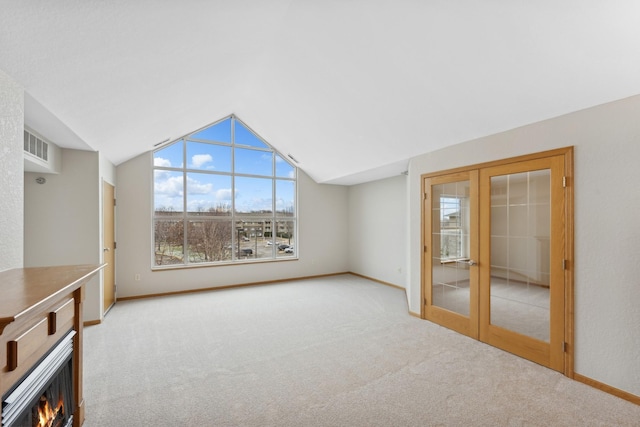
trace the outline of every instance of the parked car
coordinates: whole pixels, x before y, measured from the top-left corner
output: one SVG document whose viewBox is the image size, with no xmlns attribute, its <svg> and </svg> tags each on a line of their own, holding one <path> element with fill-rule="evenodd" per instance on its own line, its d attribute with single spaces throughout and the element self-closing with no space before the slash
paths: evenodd
<svg viewBox="0 0 640 427">
<path fill-rule="evenodd" d="M 286 253 L 294 253 L 294 249 L 293 246 L 289 246 L 283 251 Z"/>
<path fill-rule="evenodd" d="M 246 249 L 241 249 L 241 254 L 244 256 L 248 256 L 253 254 L 253 250 L 250 248 L 244 248 Z"/>
<path fill-rule="evenodd" d="M 288 244 L 281 244 L 278 246 L 278 250 L 280 251 L 284 251 L 291 246 L 287 245 Z"/>
<path fill-rule="evenodd" d="M 265 246 L 269 246 L 273 245 L 273 242 L 271 241 L 267 241 L 265 245 Z"/>
</svg>

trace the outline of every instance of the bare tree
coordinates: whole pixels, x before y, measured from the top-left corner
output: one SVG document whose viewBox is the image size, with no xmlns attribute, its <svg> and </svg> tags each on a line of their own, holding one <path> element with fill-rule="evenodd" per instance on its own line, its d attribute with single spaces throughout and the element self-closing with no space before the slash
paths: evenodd
<svg viewBox="0 0 640 427">
<path fill-rule="evenodd" d="M 231 220 L 206 219 L 201 221 L 190 221 L 188 230 L 189 258 L 192 262 L 211 262 L 225 260 L 229 259 L 231 254 L 232 228 Z M 199 210 L 199 215 L 214 216 L 228 216 L 230 212 L 229 206 L 224 204 L 219 204 L 218 206 L 209 208 L 207 211 Z"/>
<path fill-rule="evenodd" d="M 225 260 L 230 257 L 231 249 L 231 234 L 232 226 L 231 221 L 207 220 L 189 222 L 188 238 L 189 248 L 189 257 L 192 262 L 209 262 Z"/>
<path fill-rule="evenodd" d="M 155 255 L 156 265 L 173 264 L 183 262 L 182 256 L 183 254 L 183 222 L 174 220 L 156 220 L 154 226 Z"/>
</svg>

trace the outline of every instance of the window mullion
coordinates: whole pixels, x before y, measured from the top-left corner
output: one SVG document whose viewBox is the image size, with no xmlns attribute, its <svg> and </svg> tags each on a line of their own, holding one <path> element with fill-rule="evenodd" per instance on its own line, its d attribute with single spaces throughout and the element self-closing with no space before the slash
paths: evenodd
<svg viewBox="0 0 640 427">
<path fill-rule="evenodd" d="M 187 266 L 189 263 L 188 236 L 188 215 L 187 196 L 188 192 L 187 173 L 187 144 L 185 140 L 182 147 L 183 151 L 183 162 L 182 166 L 183 180 L 183 263 Z"/>
<path fill-rule="evenodd" d="M 234 232 L 237 227 L 236 210 L 236 185 L 235 162 L 235 116 L 231 115 L 231 120 L 231 172 L 231 210 L 232 232 L 232 245 L 231 249 L 232 261 L 236 261 L 239 260 L 240 243 L 239 233 Z"/>
</svg>

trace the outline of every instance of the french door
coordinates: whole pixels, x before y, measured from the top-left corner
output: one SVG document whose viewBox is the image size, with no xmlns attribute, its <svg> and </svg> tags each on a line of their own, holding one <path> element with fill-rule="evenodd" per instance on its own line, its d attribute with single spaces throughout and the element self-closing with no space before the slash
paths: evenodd
<svg viewBox="0 0 640 427">
<path fill-rule="evenodd" d="M 426 282 L 424 313 L 427 319 L 474 338 L 479 338 L 478 315 L 479 268 L 477 263 L 479 234 L 478 229 L 478 170 L 472 170 L 426 178 L 424 184 L 426 192 L 424 212 L 428 231 L 425 236 L 425 271 L 429 278 Z"/>
<path fill-rule="evenodd" d="M 423 176 L 424 205 L 423 317 L 464 334 L 561 372 L 569 373 L 572 357 L 566 344 L 572 342 L 572 283 L 568 268 L 572 246 L 572 194 L 567 191 L 567 178 L 571 176 L 572 152 L 570 148 Z"/>
</svg>

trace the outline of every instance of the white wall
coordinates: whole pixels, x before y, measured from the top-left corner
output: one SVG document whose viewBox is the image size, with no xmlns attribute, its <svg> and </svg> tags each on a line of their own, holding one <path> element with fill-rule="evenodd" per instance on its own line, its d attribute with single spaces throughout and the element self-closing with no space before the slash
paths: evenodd
<svg viewBox="0 0 640 427">
<path fill-rule="evenodd" d="M 402 287 L 406 287 L 408 272 L 407 252 L 408 246 L 407 221 L 408 217 L 407 202 L 407 175 L 399 176 L 349 187 L 348 221 L 349 251 L 349 271 Z"/>
<path fill-rule="evenodd" d="M 24 239 L 24 267 L 58 265 L 83 264 L 100 264 L 102 255 L 100 248 L 100 217 L 100 189 L 98 153 L 86 151 L 62 149 L 62 169 L 60 174 L 24 173 L 24 222 L 25 226 Z M 84 320 L 94 320 L 100 317 L 100 275 L 95 275 L 85 287 Z M 40 175 L 46 179 L 46 183 L 40 185 L 35 181 Z"/>
<path fill-rule="evenodd" d="M 636 395 L 640 395 L 640 264 L 634 261 L 639 248 L 640 228 L 637 217 L 640 210 L 640 192 L 635 186 L 640 180 L 640 168 L 637 163 L 640 158 L 640 96 L 636 96 L 458 145 L 411 159 L 409 179 L 410 221 L 410 280 L 408 286 L 410 310 L 420 313 L 420 223 L 421 219 L 420 174 L 568 146 L 575 146 L 575 372 Z"/>
<path fill-rule="evenodd" d="M 347 187 L 316 184 L 300 170 L 298 181 L 298 203 L 299 215 L 297 251 L 300 260 L 208 267 L 198 267 L 157 271 L 151 271 L 152 255 L 152 227 L 151 194 L 152 188 L 151 153 L 146 153 L 116 167 L 118 185 L 116 233 L 117 247 L 116 254 L 118 297 L 136 296 L 283 279 L 344 272 L 348 271 L 347 228 Z M 134 280 L 137 273 L 141 276 L 139 281 Z"/>
<path fill-rule="evenodd" d="M 0 230 L 0 271 L 23 267 L 23 138 L 24 116 L 24 94 L 22 88 L 0 69 Z"/>
</svg>

